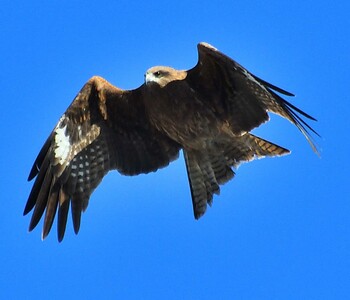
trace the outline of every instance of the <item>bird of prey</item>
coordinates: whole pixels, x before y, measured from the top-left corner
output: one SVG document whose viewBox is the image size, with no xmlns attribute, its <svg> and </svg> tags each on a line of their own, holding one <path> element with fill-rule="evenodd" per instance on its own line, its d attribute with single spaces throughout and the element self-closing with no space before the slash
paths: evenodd
<svg viewBox="0 0 350 300">
<path fill-rule="evenodd" d="M 316 152 L 316 148 L 311 138 L 311 131 L 317 134 L 302 118 L 315 119 L 282 98 L 278 93 L 287 96 L 294 95 L 261 79 L 251 73 L 239 64 L 207 43 L 201 43 L 197 45 L 199 58 L 197 64 L 192 69 L 185 71 L 162 66 L 151 67 L 146 73 L 144 84 L 133 90 L 122 90 L 100 77 L 94 76 L 85 84 L 62 116 L 44 144 L 35 161 L 29 175 L 28 180 L 36 178 L 24 210 L 24 215 L 34 209 L 28 230 L 33 230 L 45 212 L 42 239 L 48 235 L 57 211 L 58 240 L 62 242 L 65 232 L 68 213 L 70 206 L 75 234 L 79 231 L 82 212 L 86 210 L 91 195 L 102 179 L 111 170 L 116 170 L 125 175 L 134 175 L 156 171 L 178 158 L 179 151 L 183 150 L 193 205 L 194 216 L 197 220 L 205 213 L 207 206 L 212 204 L 214 194 L 219 194 L 221 186 L 234 177 L 234 170 L 240 163 L 267 156 L 277 156 L 288 154 L 289 150 L 254 135 L 249 131 L 269 120 L 269 112 L 277 114 L 293 123 L 303 134 Z"/>
</svg>

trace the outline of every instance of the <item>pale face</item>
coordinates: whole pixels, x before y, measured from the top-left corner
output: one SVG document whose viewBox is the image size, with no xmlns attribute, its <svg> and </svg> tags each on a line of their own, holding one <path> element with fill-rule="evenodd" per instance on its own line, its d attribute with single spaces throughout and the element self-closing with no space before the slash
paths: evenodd
<svg viewBox="0 0 350 300">
<path fill-rule="evenodd" d="M 156 83 L 160 86 L 162 87 L 166 86 L 169 82 L 176 80 L 181 80 L 185 78 L 186 76 L 183 71 L 178 71 L 172 68 L 169 67 L 159 66 L 158 66 L 148 69 L 145 75 L 145 81 L 146 85 L 150 84 L 151 83 Z"/>
</svg>

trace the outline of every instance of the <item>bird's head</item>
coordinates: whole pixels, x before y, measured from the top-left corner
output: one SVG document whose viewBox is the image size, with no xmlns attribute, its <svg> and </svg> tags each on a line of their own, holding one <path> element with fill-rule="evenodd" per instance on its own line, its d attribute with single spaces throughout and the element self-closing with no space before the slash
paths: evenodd
<svg viewBox="0 0 350 300">
<path fill-rule="evenodd" d="M 164 87 L 170 82 L 177 80 L 184 80 L 187 74 L 185 71 L 179 71 L 174 69 L 170 67 L 159 66 L 155 66 L 147 70 L 145 74 L 145 81 L 146 85 L 148 85 L 154 83 L 158 84 L 160 87 Z"/>
</svg>

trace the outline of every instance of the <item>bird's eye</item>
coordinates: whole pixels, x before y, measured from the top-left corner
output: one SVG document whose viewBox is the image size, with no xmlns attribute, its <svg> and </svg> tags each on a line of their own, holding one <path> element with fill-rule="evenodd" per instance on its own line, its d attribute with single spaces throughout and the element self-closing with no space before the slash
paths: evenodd
<svg viewBox="0 0 350 300">
<path fill-rule="evenodd" d="M 154 76 L 156 77 L 160 77 L 161 76 L 161 72 L 160 71 L 156 71 L 155 73 L 154 71 Z"/>
</svg>

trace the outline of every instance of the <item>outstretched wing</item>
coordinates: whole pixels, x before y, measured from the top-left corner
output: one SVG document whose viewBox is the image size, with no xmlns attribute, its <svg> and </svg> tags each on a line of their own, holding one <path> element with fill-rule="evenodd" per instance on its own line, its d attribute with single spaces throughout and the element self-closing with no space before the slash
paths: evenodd
<svg viewBox="0 0 350 300">
<path fill-rule="evenodd" d="M 210 45 L 205 43 L 200 43 L 198 46 L 199 59 L 197 64 L 193 69 L 189 70 L 186 79 L 185 79 L 194 90 L 201 95 L 201 99 L 208 99 L 207 105 L 211 106 L 217 113 L 228 119 L 235 134 L 240 135 L 253 129 L 269 119 L 267 112 L 273 112 L 287 119 L 297 126 L 306 138 L 315 152 L 317 153 L 317 149 L 312 140 L 309 130 L 317 134 L 302 118 L 302 116 L 315 121 L 315 119 L 279 96 L 276 92 L 289 96 L 294 95 L 265 81 L 252 74 L 239 64 Z"/>
<path fill-rule="evenodd" d="M 143 86 L 133 91 L 124 91 L 115 87 L 100 77 L 93 77 L 86 83 L 67 110 L 60 119 L 39 153 L 30 172 L 28 180 L 36 178 L 25 208 L 24 215 L 34 209 L 29 228 L 33 230 L 46 210 L 45 215 L 42 238 L 46 237 L 50 230 L 57 210 L 58 212 L 58 240 L 62 240 L 64 236 L 69 208 L 70 205 L 75 233 L 79 232 L 81 213 L 87 208 L 90 196 L 109 170 L 115 169 L 126 175 L 134 175 L 154 171 L 169 164 L 169 162 L 177 158 L 180 146 L 154 129 L 148 121 L 143 102 Z"/>
</svg>

